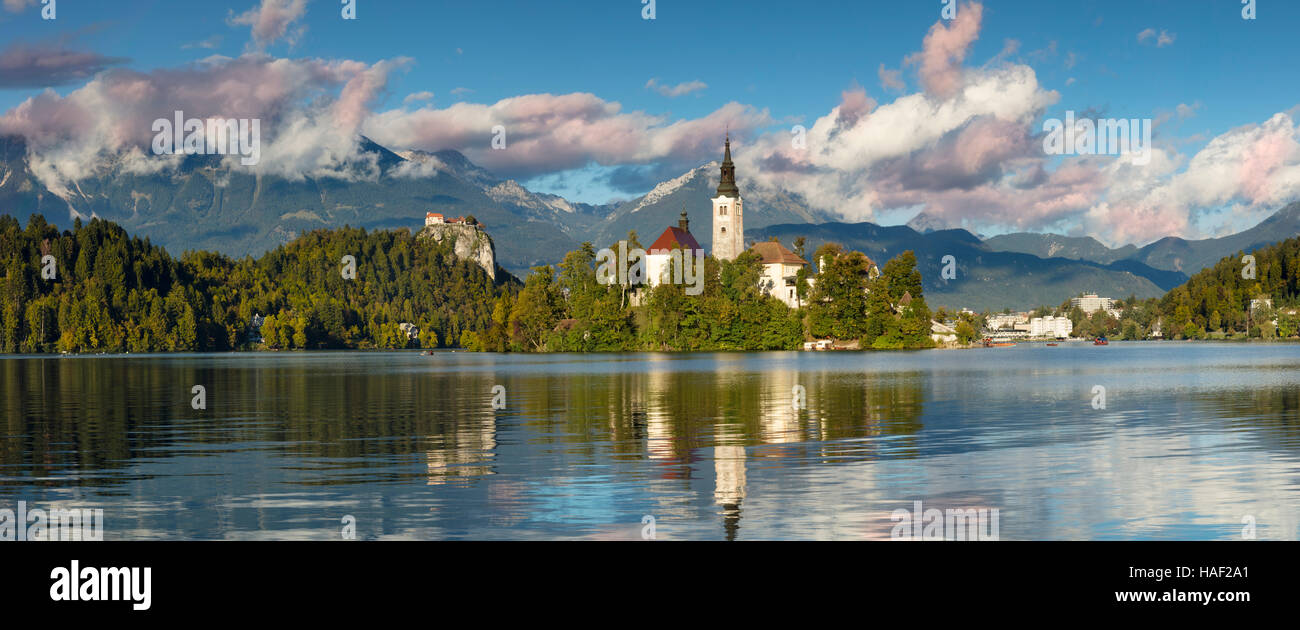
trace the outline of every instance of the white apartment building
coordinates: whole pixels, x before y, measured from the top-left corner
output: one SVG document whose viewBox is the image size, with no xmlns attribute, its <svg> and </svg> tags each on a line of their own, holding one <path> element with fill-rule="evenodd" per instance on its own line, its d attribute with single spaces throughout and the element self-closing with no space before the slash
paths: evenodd
<svg viewBox="0 0 1300 630">
<path fill-rule="evenodd" d="M 987 319 L 987 327 L 992 330 L 1005 329 L 1009 329 L 1013 328 L 1018 324 L 1027 324 L 1029 320 L 1028 316 L 1023 313 L 1014 313 L 1010 314 L 1000 314 L 990 315 Z"/>
<path fill-rule="evenodd" d="M 1078 307 L 1084 312 L 1090 314 L 1099 310 L 1112 310 L 1115 299 L 1099 297 L 1097 294 L 1088 294 L 1081 297 L 1072 298 L 1070 302 L 1072 307 Z"/>
<path fill-rule="evenodd" d="M 1072 321 L 1066 317 L 1058 317 L 1049 316 L 1032 318 L 1029 323 L 1029 337 L 1038 337 L 1064 338 L 1069 336 L 1073 329 Z"/>
</svg>

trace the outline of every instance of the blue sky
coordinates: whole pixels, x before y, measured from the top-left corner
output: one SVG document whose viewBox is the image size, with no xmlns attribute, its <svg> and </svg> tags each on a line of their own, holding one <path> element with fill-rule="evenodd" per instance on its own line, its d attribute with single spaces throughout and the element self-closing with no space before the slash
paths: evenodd
<svg viewBox="0 0 1300 630">
<path fill-rule="evenodd" d="M 843 103 L 845 91 L 862 91 L 877 107 L 925 90 L 916 63 L 904 64 L 940 20 L 941 0 L 813 2 L 657 0 L 654 20 L 643 20 L 641 1 L 539 2 L 357 0 L 358 20 L 342 20 L 335 0 L 312 0 L 280 37 L 258 47 L 248 26 L 231 18 L 277 0 L 223 2 L 58 0 L 56 21 L 41 21 L 38 5 L 19 12 L 0 9 L 0 40 L 7 46 L 54 47 L 106 56 L 105 68 L 149 72 L 179 68 L 213 55 L 235 58 L 254 51 L 280 59 L 353 60 L 367 64 L 410 58 L 390 73 L 367 106 L 371 112 L 451 107 L 457 103 L 492 105 L 520 95 L 589 93 L 623 113 L 641 112 L 662 122 L 704 120 L 732 102 L 763 113 L 738 129 L 740 143 L 783 132 L 796 122 L 809 127 Z M 1044 2 L 1040 0 L 985 0 L 977 35 L 964 52 L 959 65 L 972 70 L 1006 64 L 1028 67 L 1041 90 L 1059 95 L 1041 114 L 1060 118 L 1068 110 L 1112 117 L 1156 119 L 1156 136 L 1189 161 L 1213 139 L 1241 126 L 1258 125 L 1300 104 L 1294 71 L 1300 2 L 1258 0 L 1256 20 L 1243 20 L 1238 0 L 1179 0 Z M 504 161 L 486 165 L 537 187 L 592 203 L 644 193 L 648 185 L 710 157 L 697 151 L 632 152 L 625 158 L 597 153 L 583 165 Z M 46 86 L 0 80 L 0 111 L 12 110 Z M 1182 229 L 1210 229 L 1200 223 L 1225 205 L 1196 210 Z M 651 79 L 664 86 L 705 85 L 673 97 L 646 86 Z M 62 98 L 85 85 L 88 77 L 51 86 Z M 1087 225 L 1087 220 L 1051 215 L 1051 222 L 1032 227 Z M 903 81 L 902 90 L 882 84 L 880 65 Z M 5 6 L 34 5 L 37 0 L 5 0 Z M 433 98 L 406 102 L 407 96 L 428 91 Z M 645 177 L 610 178 L 629 169 Z M 956 0 L 959 17 L 971 3 Z M 889 216 L 890 208 L 880 207 L 874 217 Z"/>
</svg>

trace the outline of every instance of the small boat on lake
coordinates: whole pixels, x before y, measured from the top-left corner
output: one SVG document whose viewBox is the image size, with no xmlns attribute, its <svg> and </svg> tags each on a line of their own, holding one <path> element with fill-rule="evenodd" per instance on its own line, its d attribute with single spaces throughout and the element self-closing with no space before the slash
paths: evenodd
<svg viewBox="0 0 1300 630">
<path fill-rule="evenodd" d="M 1094 340 L 1094 346 L 1101 346 L 1108 345 L 1108 340 L 1104 337 L 1099 337 Z"/>
<path fill-rule="evenodd" d="M 1054 342 L 1052 343 L 1047 343 L 1046 346 L 1051 347 L 1057 347 L 1060 345 L 1059 344 Z"/>
</svg>

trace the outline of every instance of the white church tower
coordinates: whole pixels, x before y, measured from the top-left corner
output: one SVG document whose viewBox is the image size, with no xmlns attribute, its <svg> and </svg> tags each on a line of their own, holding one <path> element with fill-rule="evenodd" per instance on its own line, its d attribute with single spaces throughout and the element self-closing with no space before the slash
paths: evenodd
<svg viewBox="0 0 1300 630">
<path fill-rule="evenodd" d="M 743 203 L 735 179 L 735 168 L 732 162 L 728 133 L 725 145 L 724 159 L 721 165 L 721 174 L 716 198 L 712 199 L 713 207 L 713 224 L 712 247 L 714 257 L 720 260 L 733 260 L 745 251 L 743 229 Z"/>
</svg>

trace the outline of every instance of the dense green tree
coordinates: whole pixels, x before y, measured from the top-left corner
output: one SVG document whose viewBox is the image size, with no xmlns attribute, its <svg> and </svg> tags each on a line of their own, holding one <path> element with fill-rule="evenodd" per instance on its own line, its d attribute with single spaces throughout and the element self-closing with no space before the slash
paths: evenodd
<svg viewBox="0 0 1300 630">
<path fill-rule="evenodd" d="M 117 225 L 96 219 L 61 233 L 40 215 L 32 215 L 24 229 L 9 215 L 0 220 L 0 352 L 146 352 L 231 350 L 249 348 L 253 315 L 268 317 L 261 333 L 267 347 L 287 349 L 405 347 L 410 339 L 394 333 L 401 323 L 417 323 L 428 343 L 460 339 L 463 331 L 486 327 L 498 298 L 518 291 L 519 283 L 507 275 L 494 282 L 479 266 L 456 257 L 450 245 L 418 240 L 407 231 L 368 231 L 350 228 L 313 231 L 259 258 L 233 259 L 213 252 L 187 252 L 178 259 L 146 240 L 130 237 Z M 348 280 L 339 273 L 342 256 L 353 255 L 358 265 L 357 278 Z M 41 273 L 46 254 L 54 258 L 55 279 L 44 279 Z"/>
<path fill-rule="evenodd" d="M 868 334 L 868 310 L 869 294 L 873 286 L 872 272 L 873 266 L 872 261 L 860 252 L 847 251 L 838 244 L 828 243 L 819 248 L 814 257 L 820 266 L 819 271 L 808 299 L 808 319 L 811 336 L 820 338 L 855 339 L 874 336 Z M 888 301 L 888 295 L 876 294 L 870 297 L 877 302 Z"/>
</svg>

